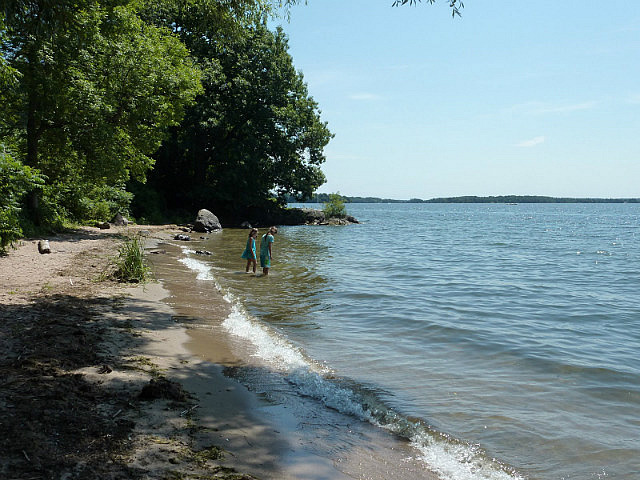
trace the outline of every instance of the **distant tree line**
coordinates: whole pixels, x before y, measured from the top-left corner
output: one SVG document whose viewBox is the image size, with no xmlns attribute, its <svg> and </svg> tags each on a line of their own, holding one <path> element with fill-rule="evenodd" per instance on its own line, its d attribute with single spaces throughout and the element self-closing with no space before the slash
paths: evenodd
<svg viewBox="0 0 640 480">
<path fill-rule="evenodd" d="M 347 203 L 640 203 L 640 198 L 574 198 L 564 197 L 530 196 L 507 195 L 505 196 L 466 196 L 434 198 L 425 200 L 416 198 L 405 200 L 391 199 L 375 197 L 346 196 L 342 196 L 343 201 Z M 301 201 L 299 197 L 291 196 L 286 197 L 288 203 L 304 202 L 307 203 L 324 203 L 329 202 L 332 194 L 324 193 L 317 193 Z"/>
<path fill-rule="evenodd" d="M 489 196 L 485 197 L 473 196 L 467 196 L 440 198 L 436 198 L 428 200 L 424 200 L 425 203 L 640 203 L 640 199 L 636 198 L 624 199 L 586 198 L 553 197 L 543 196 L 526 196 L 509 195 L 505 196 Z"/>
<path fill-rule="evenodd" d="M 328 193 L 314 193 L 313 195 L 305 197 L 303 195 L 302 197 L 290 195 L 286 196 L 287 203 L 326 203 L 332 201 L 334 195 L 338 195 L 340 194 Z M 387 199 L 375 197 L 341 196 L 343 202 L 350 203 L 407 203 L 407 200 Z M 415 200 L 418 202 L 422 202 L 422 200 Z"/>
</svg>

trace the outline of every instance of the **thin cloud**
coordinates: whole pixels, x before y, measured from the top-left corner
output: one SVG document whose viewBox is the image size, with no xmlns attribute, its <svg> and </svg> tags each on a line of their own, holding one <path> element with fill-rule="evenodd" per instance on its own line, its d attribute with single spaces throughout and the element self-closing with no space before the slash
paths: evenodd
<svg viewBox="0 0 640 480">
<path fill-rule="evenodd" d="M 345 71 L 330 68 L 326 69 L 318 67 L 319 68 L 311 68 L 307 69 L 303 72 L 299 71 L 303 76 L 304 80 L 306 83 L 315 87 L 319 86 L 334 85 L 340 85 L 354 80 L 352 75 Z"/>
<path fill-rule="evenodd" d="M 542 136 L 538 136 L 531 139 L 520 142 L 520 143 L 516 144 L 517 147 L 530 148 L 538 145 L 544 143 L 546 137 Z"/>
<path fill-rule="evenodd" d="M 557 105 L 541 102 L 529 102 L 513 106 L 510 110 L 514 112 L 520 112 L 526 114 L 536 115 L 560 113 L 570 113 L 576 111 L 588 110 L 592 109 L 597 105 L 597 101 L 589 101 L 585 102 L 572 104 Z"/>
<path fill-rule="evenodd" d="M 575 111 L 588 110 L 592 109 L 596 106 L 597 102 L 593 101 L 583 103 L 559 106 L 549 106 L 540 110 L 540 113 L 566 113 Z"/>
</svg>

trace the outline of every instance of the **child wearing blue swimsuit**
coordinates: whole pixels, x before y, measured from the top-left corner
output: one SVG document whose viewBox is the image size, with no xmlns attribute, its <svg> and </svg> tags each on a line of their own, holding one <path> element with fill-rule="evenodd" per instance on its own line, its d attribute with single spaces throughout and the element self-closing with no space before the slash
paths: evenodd
<svg viewBox="0 0 640 480">
<path fill-rule="evenodd" d="M 250 264 L 254 267 L 252 269 L 255 275 L 257 266 L 256 251 L 256 238 L 258 233 L 258 229 L 252 228 L 249 234 L 247 241 L 246 247 L 241 256 L 242 258 L 247 260 L 246 269 L 246 273 L 249 273 Z"/>
</svg>

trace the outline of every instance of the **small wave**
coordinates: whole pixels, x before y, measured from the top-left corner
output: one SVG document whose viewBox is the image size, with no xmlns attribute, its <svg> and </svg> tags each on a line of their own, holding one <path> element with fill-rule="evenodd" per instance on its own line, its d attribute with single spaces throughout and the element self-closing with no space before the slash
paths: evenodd
<svg viewBox="0 0 640 480">
<path fill-rule="evenodd" d="M 179 260 L 180 262 L 184 264 L 189 268 L 197 272 L 197 279 L 200 280 L 213 281 L 214 278 L 208 266 L 196 260 L 187 257 Z"/>
<path fill-rule="evenodd" d="M 215 278 L 212 273 L 211 265 L 199 260 L 186 256 L 178 259 L 178 261 L 197 273 L 196 279 L 198 280 L 211 281 L 215 282 Z M 189 249 L 185 247 L 181 247 L 184 254 L 195 254 L 195 251 Z M 217 281 L 215 286 L 218 286 Z"/>
<path fill-rule="evenodd" d="M 231 304 L 231 312 L 224 321 L 222 325 L 229 333 L 248 341 L 254 346 L 255 351 L 254 355 L 269 363 L 269 366 L 279 371 L 308 365 L 303 356 L 296 348 L 289 344 L 282 338 L 278 337 L 265 326 L 254 323 L 247 320 L 246 314 L 230 293 L 224 295 L 225 300 Z"/>
</svg>

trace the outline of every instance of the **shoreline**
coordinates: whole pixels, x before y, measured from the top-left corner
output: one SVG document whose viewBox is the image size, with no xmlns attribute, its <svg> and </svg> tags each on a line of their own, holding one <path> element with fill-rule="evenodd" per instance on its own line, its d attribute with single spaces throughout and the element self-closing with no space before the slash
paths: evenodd
<svg viewBox="0 0 640 480">
<path fill-rule="evenodd" d="M 390 473 L 389 464 L 403 462 L 410 450 L 396 439 L 389 450 L 389 434 L 324 408 L 319 419 L 314 400 L 301 399 L 296 405 L 267 401 L 225 373 L 225 369 L 241 368 L 243 361 L 230 349 L 229 338 L 212 336 L 213 328 L 193 329 L 184 321 L 185 308 L 171 308 L 172 282 L 183 274 L 188 285 L 196 285 L 195 273 L 177 262 L 178 256 L 162 253 L 180 227 L 167 225 L 122 227 L 105 232 L 88 226 L 50 239 L 52 254 L 39 255 L 36 240 L 25 240 L 0 261 L 0 338 L 1 370 L 7 380 L 0 390 L 0 431 L 8 433 L 0 446 L 6 453 L 0 463 L 0 474 L 9 478 L 30 475 L 34 478 L 72 478 L 96 479 L 119 473 L 128 478 L 201 478 L 196 475 L 213 475 L 217 478 L 305 479 L 394 478 L 437 478 L 416 461 L 408 461 Z M 147 230 L 146 255 L 158 279 L 142 286 L 125 286 L 96 279 L 116 252 L 121 235 Z M 212 297 L 207 321 L 220 324 L 228 314 L 222 294 L 206 285 Z M 21 345 L 25 329 L 48 341 L 42 345 Z M 333 435 L 351 435 L 346 451 L 334 452 Z M 60 398 L 53 412 L 37 400 L 44 395 Z M 76 361 L 66 361 L 70 350 L 89 351 Z M 56 326 L 63 326 L 59 336 L 50 333 Z M 169 263 L 162 274 L 157 263 Z M 55 349 L 66 337 L 71 343 Z M 72 385 L 60 386 L 73 379 Z"/>
</svg>

